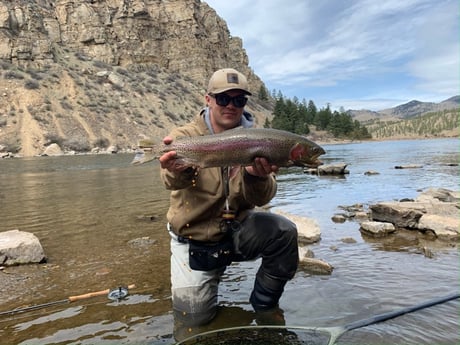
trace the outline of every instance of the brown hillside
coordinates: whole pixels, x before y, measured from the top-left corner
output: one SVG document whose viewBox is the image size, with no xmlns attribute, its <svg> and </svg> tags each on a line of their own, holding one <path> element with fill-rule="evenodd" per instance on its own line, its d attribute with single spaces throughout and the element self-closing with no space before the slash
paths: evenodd
<svg viewBox="0 0 460 345">
<path fill-rule="evenodd" d="M 254 94 L 264 85 L 248 66 L 248 59 L 240 38 L 231 36 L 225 22 L 205 2 L 188 0 L 150 2 L 133 0 L 114 0 L 101 2 L 78 0 L 37 1 L 0 1 L 0 135 L 0 150 L 16 152 L 25 156 L 40 154 L 49 143 L 56 142 L 68 150 L 90 150 L 95 147 L 115 145 L 121 149 L 129 149 L 135 147 L 139 139 L 145 137 L 162 137 L 174 126 L 188 120 L 201 109 L 207 80 L 214 70 L 224 67 L 234 67 L 247 75 Z M 255 96 L 248 104 L 248 109 L 254 114 L 260 126 L 270 114 L 271 105 L 260 101 Z"/>
</svg>

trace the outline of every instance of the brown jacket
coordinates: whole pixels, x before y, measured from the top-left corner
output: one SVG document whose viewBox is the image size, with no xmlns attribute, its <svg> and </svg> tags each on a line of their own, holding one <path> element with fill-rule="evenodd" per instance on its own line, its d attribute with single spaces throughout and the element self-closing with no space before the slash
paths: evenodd
<svg viewBox="0 0 460 345">
<path fill-rule="evenodd" d="M 196 173 L 188 173 L 174 174 L 165 169 L 161 169 L 161 178 L 167 189 L 171 190 L 170 201 L 170 207 L 167 213 L 167 219 L 176 235 L 180 235 L 186 238 L 202 241 L 219 241 L 223 236 L 219 229 L 219 225 L 226 198 L 221 168 L 198 169 Z M 274 175 L 264 179 L 246 174 L 245 169 L 237 167 L 229 182 L 229 201 L 230 209 L 236 211 L 237 219 L 242 220 L 254 206 L 261 206 L 266 204 L 275 196 L 277 187 Z M 171 137 L 195 136 L 211 134 L 206 125 L 203 115 L 199 114 L 191 123 L 175 129 L 170 133 Z"/>
</svg>

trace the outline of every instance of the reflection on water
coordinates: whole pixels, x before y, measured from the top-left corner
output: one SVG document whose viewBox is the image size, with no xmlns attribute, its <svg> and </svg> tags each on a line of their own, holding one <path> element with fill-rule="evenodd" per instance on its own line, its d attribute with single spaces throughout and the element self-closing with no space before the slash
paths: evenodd
<svg viewBox="0 0 460 345">
<path fill-rule="evenodd" d="M 136 167 L 130 167 L 131 155 L 103 155 L 99 156 L 50 157 L 0 160 L 0 231 L 15 229 L 32 232 L 38 236 L 48 257 L 47 264 L 5 268 L 0 273 L 0 311 L 66 299 L 70 296 L 136 283 L 126 300 L 112 302 L 103 297 L 51 307 L 12 316 L 0 316 L 0 336 L 2 342 L 27 344 L 64 343 L 91 344 L 105 342 L 173 344 L 169 273 L 169 239 L 165 230 L 165 215 L 168 205 L 168 193 L 160 184 L 157 163 Z M 335 268 L 331 276 L 313 276 L 300 270 L 287 286 L 281 302 L 287 324 L 291 326 L 336 326 L 458 291 L 459 287 L 458 251 L 455 247 L 416 236 L 410 232 L 401 232 L 396 236 L 377 240 L 361 236 L 356 222 L 333 223 L 330 216 L 340 211 L 339 206 L 415 197 L 420 190 L 431 186 L 458 189 L 458 158 L 458 139 L 351 144 L 326 146 L 325 163 L 347 162 L 350 174 L 340 179 L 307 175 L 298 168 L 282 169 L 279 176 L 279 193 L 270 206 L 298 215 L 313 218 L 321 225 L 322 242 L 311 246 L 316 256 L 332 264 Z M 457 325 L 459 301 L 454 301 L 379 324 L 348 332 L 338 343 L 451 344 L 460 342 Z M 189 334 L 231 326 L 255 325 L 257 321 L 248 301 L 255 273 L 259 265 L 258 261 L 233 264 L 227 270 L 220 288 L 221 309 L 215 321 L 205 327 L 189 330 Z M 394 165 L 422 164 L 424 168 L 397 170 Z M 154 241 L 137 244 L 131 240 L 148 237 Z M 428 257 L 420 250 L 427 246 L 433 253 L 433 258 Z M 344 237 L 353 237 L 357 243 L 342 243 Z M 368 176 L 363 173 L 370 170 L 379 171 L 379 175 Z"/>
</svg>

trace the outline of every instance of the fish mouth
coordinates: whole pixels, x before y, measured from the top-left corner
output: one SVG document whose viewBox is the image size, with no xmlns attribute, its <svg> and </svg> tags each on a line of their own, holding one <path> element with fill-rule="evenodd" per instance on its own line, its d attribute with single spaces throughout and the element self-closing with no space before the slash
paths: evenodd
<svg viewBox="0 0 460 345">
<path fill-rule="evenodd" d="M 319 166 L 325 164 L 318 158 L 322 155 L 326 153 L 326 152 L 322 147 L 318 146 L 319 147 L 315 150 L 316 152 L 316 154 L 312 155 L 310 159 L 305 165 L 305 167 L 310 168 L 316 168 Z"/>
<path fill-rule="evenodd" d="M 320 160 L 317 158 L 323 154 L 324 153 L 319 153 L 319 154 L 312 156 L 309 161 L 304 163 L 303 166 L 307 168 L 315 168 L 320 167 L 318 166 L 325 164 Z"/>
<path fill-rule="evenodd" d="M 311 161 L 313 162 L 309 162 L 305 164 L 304 163 L 304 167 L 309 168 L 315 168 L 319 167 L 319 166 L 324 164 L 323 162 L 317 159 L 318 160 Z"/>
</svg>

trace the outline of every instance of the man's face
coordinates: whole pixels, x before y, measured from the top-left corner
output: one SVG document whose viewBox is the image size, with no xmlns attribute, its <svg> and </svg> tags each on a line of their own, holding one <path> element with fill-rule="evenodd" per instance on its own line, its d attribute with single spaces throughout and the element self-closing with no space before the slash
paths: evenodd
<svg viewBox="0 0 460 345">
<path fill-rule="evenodd" d="M 246 96 L 244 92 L 240 90 L 229 90 L 217 95 L 206 95 L 206 101 L 210 111 L 210 119 L 215 133 L 219 133 L 226 130 L 237 127 L 240 123 L 241 117 L 243 113 L 245 101 L 241 100 Z M 226 105 L 220 105 L 217 103 L 229 103 Z M 235 106 L 234 102 L 238 105 L 242 105 L 241 107 Z"/>
</svg>

